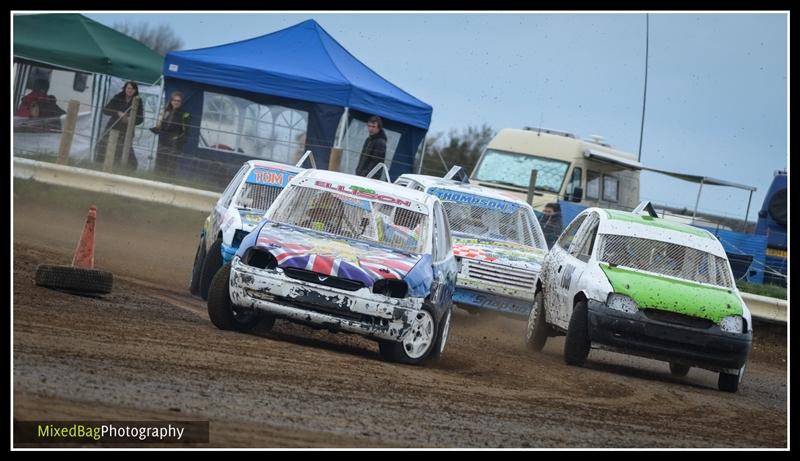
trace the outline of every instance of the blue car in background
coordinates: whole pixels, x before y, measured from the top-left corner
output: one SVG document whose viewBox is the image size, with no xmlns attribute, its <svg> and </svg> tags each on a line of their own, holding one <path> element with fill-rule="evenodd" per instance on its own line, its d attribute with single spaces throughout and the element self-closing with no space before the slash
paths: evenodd
<svg viewBox="0 0 800 461">
<path fill-rule="evenodd" d="M 205 221 L 200 237 L 193 266 L 190 290 L 192 294 L 207 299 L 211 279 L 220 267 L 231 260 L 244 236 L 254 229 L 278 195 L 295 175 L 304 170 L 301 166 L 308 159 L 313 169 L 316 165 L 311 151 L 307 151 L 294 166 L 276 162 L 260 160 L 246 161 L 230 182 Z"/>
</svg>

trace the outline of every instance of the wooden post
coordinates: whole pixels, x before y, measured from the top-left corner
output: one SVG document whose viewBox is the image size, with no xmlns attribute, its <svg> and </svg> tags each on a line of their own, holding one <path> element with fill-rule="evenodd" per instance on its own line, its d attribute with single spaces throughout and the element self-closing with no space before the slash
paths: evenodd
<svg viewBox="0 0 800 461">
<path fill-rule="evenodd" d="M 111 129 L 109 133 L 108 140 L 106 148 L 105 159 L 103 169 L 106 172 L 111 172 L 113 168 L 114 159 L 116 151 L 116 147 L 118 143 L 119 139 L 119 131 Z"/>
<path fill-rule="evenodd" d="M 538 171 L 535 169 L 531 170 L 531 174 L 529 182 L 529 187 L 527 193 L 526 202 L 532 206 L 533 206 L 534 192 L 537 179 Z"/>
<path fill-rule="evenodd" d="M 59 148 L 57 163 L 62 165 L 67 163 L 69 156 L 76 126 L 79 107 L 79 102 L 75 100 L 70 100 L 68 104 L 66 116 Z"/>
<path fill-rule="evenodd" d="M 128 123 L 124 138 L 123 147 L 121 158 L 121 165 L 123 168 L 127 167 L 129 154 L 130 153 L 133 137 L 133 133 L 135 129 L 138 109 L 141 99 L 139 96 L 133 98 L 131 107 L 128 116 Z"/>
<path fill-rule="evenodd" d="M 329 171 L 340 171 L 342 154 L 343 153 L 343 149 L 339 147 L 333 147 L 331 150 L 329 162 Z"/>
</svg>

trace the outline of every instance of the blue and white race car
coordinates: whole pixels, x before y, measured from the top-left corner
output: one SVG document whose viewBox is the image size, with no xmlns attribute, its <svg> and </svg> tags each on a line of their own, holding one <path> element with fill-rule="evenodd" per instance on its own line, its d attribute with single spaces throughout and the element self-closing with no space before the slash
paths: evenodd
<svg viewBox="0 0 800 461">
<path fill-rule="evenodd" d="M 221 266 L 231 260 L 243 237 L 249 233 L 258 223 L 277 196 L 295 175 L 304 170 L 301 166 L 308 158 L 313 168 L 315 164 L 311 151 L 307 151 L 294 166 L 276 162 L 261 160 L 246 161 L 230 182 L 205 221 L 200 237 L 193 267 L 190 292 L 207 300 L 211 279 Z"/>
<path fill-rule="evenodd" d="M 403 174 L 394 182 L 412 189 L 424 191 L 439 198 L 444 206 L 452 233 L 454 255 L 459 265 L 458 281 L 453 301 L 461 307 L 471 311 L 486 310 L 506 315 L 527 317 L 533 305 L 536 281 L 543 261 L 548 251 L 544 236 L 531 206 L 514 196 L 495 189 L 469 184 L 465 174 L 459 179 L 454 179 L 462 171 L 461 167 L 454 167 L 444 178 L 417 174 Z"/>
<path fill-rule="evenodd" d="M 448 226 L 441 203 L 436 197 L 373 179 L 323 170 L 311 170 L 300 172 L 270 207 L 264 221 L 243 240 L 231 263 L 223 266 L 212 280 L 208 301 L 209 318 L 220 329 L 248 331 L 261 322 L 263 328 L 270 328 L 277 317 L 332 331 L 358 333 L 378 341 L 383 359 L 415 364 L 441 355 L 446 345 L 452 309 L 452 298 L 457 276 L 457 266 L 452 252 Z"/>
</svg>

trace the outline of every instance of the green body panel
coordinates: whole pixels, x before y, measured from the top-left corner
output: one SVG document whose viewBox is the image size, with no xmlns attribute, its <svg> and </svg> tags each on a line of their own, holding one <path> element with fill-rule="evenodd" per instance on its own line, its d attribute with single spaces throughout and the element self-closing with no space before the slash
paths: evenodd
<svg viewBox="0 0 800 461">
<path fill-rule="evenodd" d="M 738 296 L 732 290 L 709 286 L 690 281 L 680 280 L 610 265 L 600 262 L 600 267 L 604 272 L 616 293 L 628 296 L 636 302 L 641 309 L 653 308 L 707 319 L 717 323 L 724 317 L 732 315 L 742 315 L 743 307 Z"/>
<path fill-rule="evenodd" d="M 691 226 L 664 220 L 664 219 L 638 215 L 632 213 L 610 210 L 605 210 L 610 219 L 636 223 L 682 232 L 709 239 L 712 238 L 707 232 Z"/>
</svg>

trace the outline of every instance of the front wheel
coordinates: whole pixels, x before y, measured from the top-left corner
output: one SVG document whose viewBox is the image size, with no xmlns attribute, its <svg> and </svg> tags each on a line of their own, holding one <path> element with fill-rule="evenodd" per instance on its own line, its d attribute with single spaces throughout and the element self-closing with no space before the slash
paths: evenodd
<svg viewBox="0 0 800 461">
<path fill-rule="evenodd" d="M 203 300 L 207 300 L 212 279 L 223 264 L 222 253 L 221 247 L 222 243 L 221 239 L 217 238 L 213 243 L 205 256 L 200 281 L 200 294 Z"/>
<path fill-rule="evenodd" d="M 744 365 L 739 370 L 738 374 L 733 374 L 722 372 L 719 374 L 718 383 L 718 388 L 722 391 L 734 393 L 738 391 L 739 383 L 740 385 L 744 372 Z"/>
<path fill-rule="evenodd" d="M 397 342 L 395 341 L 383 340 L 379 341 L 379 347 L 381 355 L 386 361 L 413 364 L 420 364 L 430 355 L 436 344 L 436 340 L 437 326 L 433 316 L 429 309 L 426 307 L 416 313 L 411 320 L 411 327 L 401 341 Z"/>
<path fill-rule="evenodd" d="M 568 326 L 564 349 L 564 358 L 566 363 L 570 365 L 580 366 L 584 364 L 588 356 L 591 344 L 588 334 L 588 320 L 587 303 L 584 301 L 579 301 L 575 306 L 571 317 Z"/>
<path fill-rule="evenodd" d="M 542 350 L 548 338 L 551 334 L 550 329 L 545 320 L 545 316 L 543 298 L 543 292 L 539 291 L 535 296 L 533 305 L 529 314 L 528 323 L 526 334 L 526 346 L 529 350 L 537 352 Z"/>
<path fill-rule="evenodd" d="M 453 308 L 451 306 L 444 315 L 440 324 L 439 332 L 435 346 L 430 355 L 430 359 L 436 360 L 440 359 L 444 351 L 448 338 Z"/>
<path fill-rule="evenodd" d="M 200 283 L 202 271 L 206 253 L 205 250 L 205 239 L 201 237 L 196 253 L 192 270 L 192 275 L 190 283 L 190 293 L 193 295 L 200 295 Z"/>
<path fill-rule="evenodd" d="M 254 311 L 250 310 L 239 309 L 231 303 L 229 291 L 230 265 L 224 265 L 213 277 L 208 295 L 208 312 L 211 322 L 218 328 L 224 330 L 232 330 L 242 332 L 247 332 L 253 329 L 261 320 L 260 314 Z M 265 324 L 269 324 L 270 319 L 274 324 L 274 318 L 268 317 Z"/>
</svg>

